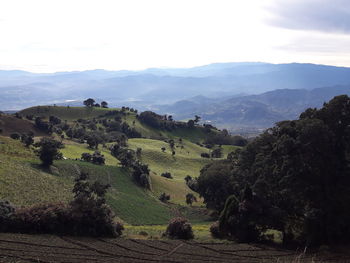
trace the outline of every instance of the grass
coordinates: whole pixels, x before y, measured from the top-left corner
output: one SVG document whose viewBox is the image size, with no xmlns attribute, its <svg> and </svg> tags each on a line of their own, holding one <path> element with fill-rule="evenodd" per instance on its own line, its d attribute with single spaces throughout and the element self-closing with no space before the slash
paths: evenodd
<svg viewBox="0 0 350 263">
<path fill-rule="evenodd" d="M 71 191 L 72 183 L 64 177 L 55 176 L 43 170 L 39 169 L 39 162 L 32 150 L 25 147 L 18 141 L 0 136 L 0 199 L 4 199 L 9 201 L 18 206 L 26 206 L 44 202 L 69 201 L 72 197 Z"/>
<path fill-rule="evenodd" d="M 72 107 L 52 106 L 37 106 L 29 108 L 20 111 L 20 115 L 24 116 L 29 115 L 40 116 L 44 117 L 55 116 L 63 120 L 76 120 L 82 118 L 82 119 L 87 118 L 92 118 L 97 117 L 111 110 L 116 110 L 118 109 L 100 108 L 92 107 L 94 108 L 82 107 Z"/>
<path fill-rule="evenodd" d="M 127 238 L 142 239 L 168 239 L 161 235 L 166 231 L 167 225 L 161 225 L 143 226 L 125 225 L 125 229 L 122 235 Z M 207 223 L 203 224 L 191 224 L 194 235 L 194 240 L 199 242 L 203 242 L 203 241 L 207 242 L 220 243 L 232 243 L 232 241 L 223 240 L 219 239 L 214 239 L 211 235 L 210 231 L 209 231 L 211 223 Z"/>
<path fill-rule="evenodd" d="M 88 153 L 93 154 L 95 150 L 94 149 L 90 149 L 87 144 L 81 144 L 71 141 L 66 140 L 64 143 L 65 147 L 62 149 L 60 149 L 60 151 L 63 155 L 65 157 L 69 159 L 80 159 L 83 152 L 84 153 Z M 105 164 L 108 165 L 115 166 L 119 165 L 119 161 L 110 154 L 110 150 L 107 148 L 105 148 L 100 145 L 98 149 L 104 156 L 105 158 Z"/>
<path fill-rule="evenodd" d="M 66 160 L 61 161 L 56 161 L 55 165 L 61 173 L 72 178 L 80 171 L 88 172 L 91 180 L 95 181 L 96 180 L 106 184 L 112 185 L 107 194 L 107 202 L 111 207 L 118 217 L 120 217 L 122 220 L 131 224 L 161 224 L 167 222 L 170 217 L 170 211 L 168 207 L 152 196 L 150 192 L 138 187 L 132 180 L 128 173 L 128 171 L 120 167 L 103 165 L 102 166 L 80 161 Z"/>
<path fill-rule="evenodd" d="M 186 185 L 184 179 L 188 175 L 194 177 L 198 177 L 201 168 L 210 162 L 210 160 L 200 157 L 200 153 L 205 152 L 209 152 L 208 149 L 199 146 L 186 140 L 182 140 L 181 145 L 177 139 L 176 141 L 176 153 L 173 157 L 169 144 L 163 141 L 157 140 L 136 138 L 138 139 L 130 139 L 128 143 L 130 148 L 135 150 L 138 148 L 142 148 L 141 161 L 146 164 L 148 164 L 151 170 L 152 189 L 156 196 L 160 195 L 163 192 L 170 194 L 171 198 L 170 201 L 179 204 L 185 204 L 185 197 L 187 193 L 192 192 Z M 170 172 L 174 179 L 169 179 L 159 176 L 164 172 Z M 162 146 L 166 148 L 165 152 L 161 151 Z"/>
</svg>

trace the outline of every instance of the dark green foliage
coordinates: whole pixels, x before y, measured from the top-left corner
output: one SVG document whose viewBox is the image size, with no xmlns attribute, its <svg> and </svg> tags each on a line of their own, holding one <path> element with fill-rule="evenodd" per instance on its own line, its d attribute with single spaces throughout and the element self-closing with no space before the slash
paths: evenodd
<svg viewBox="0 0 350 263">
<path fill-rule="evenodd" d="M 10 226 L 13 215 L 15 212 L 15 207 L 9 202 L 5 200 L 0 200 L 0 231 L 3 232 L 7 231 L 7 230 Z"/>
<path fill-rule="evenodd" d="M 52 165 L 53 161 L 53 160 L 60 159 L 62 156 L 59 151 L 59 148 L 63 147 L 62 143 L 51 138 L 44 137 L 39 142 L 35 144 L 36 147 L 40 147 L 38 151 L 37 150 L 40 159 L 41 159 L 43 166 L 48 166 Z"/>
<path fill-rule="evenodd" d="M 165 172 L 161 174 L 161 176 L 169 179 L 173 179 L 172 175 L 170 174 L 172 173 L 166 172 Z"/>
<path fill-rule="evenodd" d="M 138 161 L 136 161 L 132 164 L 131 169 L 132 167 L 132 177 L 135 182 L 141 186 L 148 189 L 150 188 L 150 179 L 149 175 L 150 169 L 149 171 L 148 165 L 142 163 Z"/>
<path fill-rule="evenodd" d="M 93 107 L 95 102 L 95 100 L 91 98 L 88 99 L 84 101 L 83 100 L 83 104 L 87 107 Z"/>
<path fill-rule="evenodd" d="M 215 145 L 215 144 L 220 145 L 227 145 L 244 146 L 249 142 L 244 138 L 238 135 L 234 136 L 229 135 L 227 131 L 224 128 L 224 130 L 218 133 L 213 133 L 209 136 L 207 138 L 204 143 L 206 144 Z"/>
<path fill-rule="evenodd" d="M 185 178 L 186 185 L 192 190 L 194 191 L 198 191 L 198 185 L 197 178 L 193 178 L 190 176 L 188 174 Z"/>
<path fill-rule="evenodd" d="M 56 125 L 61 123 L 61 121 L 58 117 L 52 116 L 49 117 L 49 121 L 52 125 Z"/>
<path fill-rule="evenodd" d="M 21 136 L 19 133 L 12 133 L 11 135 L 10 133 L 10 138 L 17 140 L 19 140 Z"/>
<path fill-rule="evenodd" d="M 193 128 L 195 124 L 194 120 L 190 120 L 187 122 L 187 126 L 190 128 Z"/>
<path fill-rule="evenodd" d="M 189 194 L 186 194 L 186 202 L 187 204 L 192 206 L 193 201 L 194 202 L 197 202 L 197 200 L 195 196 L 191 193 L 187 193 Z"/>
<path fill-rule="evenodd" d="M 210 158 L 210 157 L 209 153 L 201 153 L 201 157 L 206 158 Z"/>
<path fill-rule="evenodd" d="M 91 159 L 92 157 L 90 153 L 82 153 L 81 159 L 84 161 L 89 162 L 91 162 Z"/>
<path fill-rule="evenodd" d="M 302 113 L 299 120 L 281 122 L 261 135 L 249 144 L 238 155 L 231 154 L 229 160 L 233 166 L 230 170 L 224 173 L 228 176 L 221 176 L 216 172 L 225 167 L 223 163 L 214 171 L 204 170 L 198 180 L 198 187 L 208 206 L 213 202 L 219 204 L 225 195 L 225 187 L 220 188 L 224 185 L 230 185 L 226 194 L 233 194 L 239 198 L 230 197 L 221 216 L 222 227 L 226 234 L 235 236 L 240 240 L 253 240 L 261 238 L 261 229 L 272 228 L 282 231 L 284 242 L 294 241 L 310 245 L 341 243 L 350 241 L 350 169 L 348 165 L 349 161 L 350 137 L 350 97 L 343 95 L 334 98 L 320 110 L 309 109 Z M 250 199 L 240 190 L 247 184 L 254 193 Z M 218 204 L 215 209 L 221 210 Z M 214 191 L 221 188 L 219 192 Z"/>
<path fill-rule="evenodd" d="M 106 101 L 102 101 L 101 103 L 101 107 L 104 108 L 108 108 L 108 103 Z"/>
<path fill-rule="evenodd" d="M 44 120 L 40 117 L 36 117 L 35 120 L 35 126 L 42 131 L 47 133 L 51 133 L 52 131 L 52 126 L 49 122 L 43 121 Z"/>
<path fill-rule="evenodd" d="M 197 185 L 195 190 L 203 197 L 206 204 L 208 208 L 217 209 L 215 210 L 221 211 L 224 206 L 226 200 L 233 192 L 233 183 L 231 179 L 231 174 L 232 166 L 230 162 L 226 160 L 222 160 L 207 165 L 200 171 L 200 175 L 197 180 Z M 189 185 L 189 183 L 186 184 Z"/>
<path fill-rule="evenodd" d="M 159 199 L 160 201 L 165 203 L 169 201 L 170 199 L 170 195 L 165 193 L 162 193 L 159 197 Z"/>
<path fill-rule="evenodd" d="M 32 233 L 63 234 L 67 235 L 90 236 L 98 237 L 96 236 L 116 237 L 122 235 L 123 225 L 120 223 L 114 223 L 115 216 L 110 208 L 106 204 L 105 195 L 109 185 L 104 185 L 97 182 L 92 183 L 88 181 L 88 175 L 82 172 L 75 181 L 75 184 L 73 189 L 74 197 L 73 201 L 68 204 L 60 203 L 40 204 L 30 207 L 20 208 L 15 211 L 11 207 L 8 210 L 8 204 L 0 205 L 0 213 L 5 210 L 4 215 L 10 218 L 3 231 L 9 232 Z"/>
<path fill-rule="evenodd" d="M 21 137 L 21 142 L 27 147 L 28 147 L 34 143 L 33 134 L 31 133 L 27 133 L 29 134 L 22 134 Z"/>
<path fill-rule="evenodd" d="M 210 227 L 210 229 L 209 229 L 211 234 L 213 238 L 222 238 L 223 236 L 220 230 L 219 223 L 219 221 L 215 221 Z"/>
<path fill-rule="evenodd" d="M 105 164 L 105 160 L 104 155 L 102 155 L 99 151 L 95 151 L 92 155 L 91 158 L 91 162 L 98 165 L 102 165 Z"/>
<path fill-rule="evenodd" d="M 211 157 L 214 158 L 221 158 L 222 156 L 222 148 L 219 147 L 219 148 L 214 149 L 211 153 Z"/>
<path fill-rule="evenodd" d="M 183 239 L 187 240 L 189 239 L 193 239 L 194 237 L 191 225 L 186 218 L 178 217 L 176 218 L 171 219 L 164 235 L 170 238 L 177 239 Z"/>
<path fill-rule="evenodd" d="M 74 199 L 70 204 L 71 210 L 71 215 L 73 219 L 73 224 L 76 228 L 75 233 L 77 235 L 102 236 L 107 236 L 114 237 L 118 235 L 116 231 L 117 227 L 114 221 L 114 214 L 108 205 L 106 205 L 105 195 L 110 185 L 103 185 L 98 182 L 90 183 L 88 180 L 88 175 L 82 172 L 79 177 L 75 180 L 75 184 L 73 189 Z M 122 228 L 118 225 L 118 233 Z"/>
</svg>

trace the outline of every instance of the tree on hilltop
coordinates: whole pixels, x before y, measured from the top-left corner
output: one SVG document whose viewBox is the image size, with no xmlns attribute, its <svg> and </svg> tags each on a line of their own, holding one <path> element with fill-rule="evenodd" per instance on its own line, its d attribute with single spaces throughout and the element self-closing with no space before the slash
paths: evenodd
<svg viewBox="0 0 350 263">
<path fill-rule="evenodd" d="M 95 102 L 95 100 L 91 98 L 89 98 L 82 103 L 87 107 L 93 107 Z"/>
</svg>

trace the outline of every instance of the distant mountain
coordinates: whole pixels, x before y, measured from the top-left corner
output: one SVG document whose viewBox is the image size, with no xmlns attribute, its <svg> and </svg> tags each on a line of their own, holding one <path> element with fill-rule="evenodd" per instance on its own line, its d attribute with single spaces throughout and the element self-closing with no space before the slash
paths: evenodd
<svg viewBox="0 0 350 263">
<path fill-rule="evenodd" d="M 338 86 L 318 88 L 312 90 L 300 89 L 281 89 L 267 92 L 257 95 L 242 96 L 229 98 L 210 99 L 197 97 L 179 101 L 171 105 L 166 106 L 162 105 L 154 108 L 159 112 L 172 115 L 178 119 L 183 119 L 192 118 L 195 114 L 201 116 L 203 121 L 210 121 L 219 126 L 229 128 L 233 130 L 244 128 L 249 129 L 256 128 L 266 128 L 270 127 L 276 122 L 289 119 L 295 119 L 306 109 L 310 107 L 321 107 L 323 103 L 338 95 L 345 94 L 350 95 L 350 85 L 346 86 Z"/>
<path fill-rule="evenodd" d="M 222 97 L 229 97 L 241 94 L 259 94 L 278 89 L 310 89 L 340 85 L 350 85 L 350 68 L 298 63 L 286 64 L 251 63 L 217 63 L 199 67 L 174 69 L 170 68 L 150 69 L 139 71 L 116 71 L 96 70 L 64 72 L 39 74 L 15 70 L 10 71 L 0 70 L 0 110 L 11 110 L 24 108 L 32 105 L 62 103 L 68 100 L 82 101 L 88 97 L 101 98 L 116 106 L 125 105 L 137 107 L 141 109 L 145 109 L 158 104 L 170 104 L 190 97 L 203 96 L 216 99 Z"/>
</svg>

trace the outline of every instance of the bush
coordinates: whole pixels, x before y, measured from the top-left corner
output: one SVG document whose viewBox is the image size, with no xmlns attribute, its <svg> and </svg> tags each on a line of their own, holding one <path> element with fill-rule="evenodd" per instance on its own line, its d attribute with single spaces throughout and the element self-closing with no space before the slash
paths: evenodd
<svg viewBox="0 0 350 263">
<path fill-rule="evenodd" d="M 201 153 L 201 157 L 206 158 L 210 158 L 210 157 L 209 153 Z"/>
<path fill-rule="evenodd" d="M 191 225 L 186 218 L 178 217 L 176 218 L 171 219 L 164 235 L 170 238 L 177 239 L 183 239 L 187 240 L 189 239 L 193 239 L 194 237 Z"/>
<path fill-rule="evenodd" d="M 19 140 L 21 136 L 20 135 L 19 133 L 12 133 L 11 135 L 10 133 L 10 138 L 17 140 Z"/>
<path fill-rule="evenodd" d="M 172 175 L 170 174 L 172 173 L 166 172 L 165 172 L 161 174 L 161 176 L 169 179 L 173 179 Z"/>
<path fill-rule="evenodd" d="M 11 218 L 15 211 L 15 207 L 9 202 L 5 200 L 0 200 L 0 231 L 5 232 L 7 231 L 9 227 L 9 223 L 11 222 Z"/>
<path fill-rule="evenodd" d="M 162 193 L 159 197 L 159 199 L 160 201 L 165 203 L 166 202 L 170 200 L 170 195 L 166 194 L 167 193 Z"/>
<path fill-rule="evenodd" d="M 210 231 L 213 238 L 222 238 L 223 236 L 221 232 L 220 233 L 219 221 L 217 221 L 213 223 L 210 227 Z"/>
</svg>

